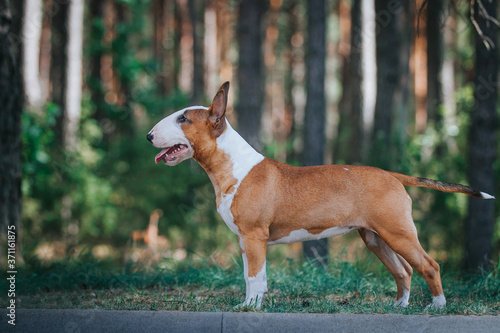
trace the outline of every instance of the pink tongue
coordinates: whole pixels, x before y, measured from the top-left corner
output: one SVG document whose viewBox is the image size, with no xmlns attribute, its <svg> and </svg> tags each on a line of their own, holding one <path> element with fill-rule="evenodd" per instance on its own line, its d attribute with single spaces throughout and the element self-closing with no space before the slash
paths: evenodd
<svg viewBox="0 0 500 333">
<path fill-rule="evenodd" d="M 155 156 L 155 163 L 157 163 L 162 160 L 164 156 L 168 153 L 168 150 L 172 147 L 169 147 L 162 150 L 162 151 Z"/>
</svg>

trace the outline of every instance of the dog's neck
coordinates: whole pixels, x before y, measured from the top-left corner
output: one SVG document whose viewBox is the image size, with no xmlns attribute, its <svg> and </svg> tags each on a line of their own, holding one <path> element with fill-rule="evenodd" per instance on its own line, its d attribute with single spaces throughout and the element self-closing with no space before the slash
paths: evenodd
<svg viewBox="0 0 500 333">
<path fill-rule="evenodd" d="M 215 149 L 209 154 L 195 156 L 196 160 L 206 171 L 213 185 L 216 194 L 217 206 L 219 206 L 223 195 L 227 195 L 234 194 L 237 188 L 243 179 L 254 166 L 264 160 L 264 156 L 259 153 L 244 140 L 231 126 L 226 119 L 226 129 L 216 140 L 215 145 Z"/>
</svg>

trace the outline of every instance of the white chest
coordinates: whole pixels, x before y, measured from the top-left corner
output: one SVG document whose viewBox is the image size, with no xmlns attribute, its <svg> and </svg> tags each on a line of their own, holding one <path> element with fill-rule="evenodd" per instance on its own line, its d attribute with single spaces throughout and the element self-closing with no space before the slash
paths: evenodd
<svg viewBox="0 0 500 333">
<path fill-rule="evenodd" d="M 217 138 L 217 147 L 225 152 L 229 157 L 232 164 L 232 175 L 237 182 L 232 193 L 226 194 L 222 194 L 221 202 L 217 209 L 218 212 L 221 216 L 226 224 L 235 234 L 240 235 L 238 226 L 235 223 L 231 210 L 234 197 L 242 181 L 252 169 L 255 166 L 264 160 L 264 156 L 255 151 L 226 121 L 227 129 L 223 134 Z"/>
<path fill-rule="evenodd" d="M 222 195 L 221 203 L 220 204 L 217 209 L 218 212 L 224 221 L 231 231 L 239 236 L 239 230 L 238 226 L 234 223 L 234 218 L 231 211 L 231 207 L 236 190 L 231 194 L 226 195 Z"/>
</svg>

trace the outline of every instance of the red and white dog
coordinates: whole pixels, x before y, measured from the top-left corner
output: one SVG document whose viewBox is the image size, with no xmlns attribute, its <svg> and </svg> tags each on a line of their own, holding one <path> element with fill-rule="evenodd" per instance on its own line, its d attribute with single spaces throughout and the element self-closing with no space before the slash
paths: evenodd
<svg viewBox="0 0 500 333">
<path fill-rule="evenodd" d="M 206 171 L 213 185 L 216 195 L 217 210 L 227 225 L 238 237 L 244 264 L 244 273 L 246 284 L 246 297 L 243 305 L 261 306 L 263 294 L 267 292 L 266 271 L 266 248 L 270 245 L 325 238 L 357 230 L 368 248 L 374 252 L 395 278 L 397 286 L 397 300 L 395 306 L 406 307 L 409 301 L 412 267 L 424 277 L 434 298 L 430 307 L 441 308 L 446 305 L 438 265 L 421 247 L 411 213 L 412 201 L 403 186 L 416 186 L 432 188 L 446 192 L 461 192 L 478 198 L 493 199 L 491 195 L 474 190 L 466 186 L 408 176 L 371 167 L 339 165 L 304 167 L 294 167 L 265 157 L 256 151 L 231 127 L 225 116 L 229 85 L 227 81 L 220 88 L 209 107 L 197 106 L 189 107 L 174 113 L 157 123 L 146 137 L 154 146 L 163 150 L 155 156 L 155 163 L 162 161 L 170 167 L 193 157 Z"/>
</svg>

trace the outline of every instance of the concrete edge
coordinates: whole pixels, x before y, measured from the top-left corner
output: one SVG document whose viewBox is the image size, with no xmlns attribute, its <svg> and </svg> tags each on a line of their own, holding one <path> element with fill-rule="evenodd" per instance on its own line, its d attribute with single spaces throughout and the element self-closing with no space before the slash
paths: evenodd
<svg viewBox="0 0 500 333">
<path fill-rule="evenodd" d="M 294 313 L 216 312 L 140 311 L 112 310 L 73 310 L 21 309 L 16 309 L 15 318 L 15 326 L 9 324 L 8 310 L 3 308 L 0 312 L 1 317 L 0 332 L 69 332 L 73 333 L 98 331 L 103 332 L 195 332 L 288 332 L 292 331 L 307 332 L 402 332 L 496 332 L 500 326 L 500 316 L 449 316 L 358 314 L 316 314 Z"/>
</svg>

